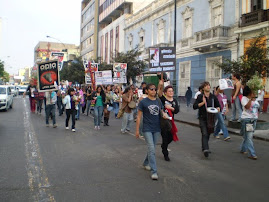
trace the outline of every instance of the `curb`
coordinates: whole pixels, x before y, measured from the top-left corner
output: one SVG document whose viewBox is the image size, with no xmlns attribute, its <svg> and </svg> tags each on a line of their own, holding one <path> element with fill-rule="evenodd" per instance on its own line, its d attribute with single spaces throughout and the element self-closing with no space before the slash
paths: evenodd
<svg viewBox="0 0 269 202">
<path fill-rule="evenodd" d="M 199 124 L 186 121 L 182 121 L 182 120 L 175 119 L 176 122 L 183 123 L 191 126 L 198 127 L 199 127 Z M 260 136 L 255 136 L 255 133 L 253 137 L 255 139 L 264 141 L 269 142 L 269 138 L 259 137 Z M 228 128 L 227 128 L 229 133 L 234 135 L 241 136 L 240 133 L 233 131 Z"/>
</svg>

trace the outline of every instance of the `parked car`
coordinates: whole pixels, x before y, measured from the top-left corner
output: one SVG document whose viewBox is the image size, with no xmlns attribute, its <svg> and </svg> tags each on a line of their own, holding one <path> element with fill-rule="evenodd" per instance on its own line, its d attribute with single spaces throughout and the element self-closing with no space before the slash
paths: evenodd
<svg viewBox="0 0 269 202">
<path fill-rule="evenodd" d="M 25 91 L 26 93 L 26 91 L 28 87 L 29 86 L 19 86 L 19 95 L 22 95 Z"/>
<path fill-rule="evenodd" d="M 13 97 L 18 95 L 18 88 L 17 90 L 16 86 L 10 86 L 12 95 L 13 95 Z"/>
<path fill-rule="evenodd" d="M 0 85 L 0 110 L 7 110 L 11 108 L 12 108 L 13 104 L 13 95 L 12 95 L 10 86 L 2 85 Z"/>
</svg>

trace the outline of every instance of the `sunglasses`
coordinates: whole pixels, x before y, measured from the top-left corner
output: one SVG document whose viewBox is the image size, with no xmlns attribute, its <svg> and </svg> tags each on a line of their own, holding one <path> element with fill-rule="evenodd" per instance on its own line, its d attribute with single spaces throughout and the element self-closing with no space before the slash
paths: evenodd
<svg viewBox="0 0 269 202">
<path fill-rule="evenodd" d="M 154 91 L 156 91 L 156 88 L 149 88 L 149 90 Z"/>
</svg>

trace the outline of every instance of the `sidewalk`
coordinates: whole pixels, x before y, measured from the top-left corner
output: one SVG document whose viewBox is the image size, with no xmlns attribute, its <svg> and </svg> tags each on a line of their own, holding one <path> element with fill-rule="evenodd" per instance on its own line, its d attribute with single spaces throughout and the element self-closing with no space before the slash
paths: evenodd
<svg viewBox="0 0 269 202">
<path fill-rule="evenodd" d="M 199 127 L 199 121 L 197 118 L 197 116 L 198 110 L 193 110 L 193 109 L 191 104 L 191 107 L 186 107 L 186 103 L 182 103 L 181 101 L 180 106 L 180 111 L 179 113 L 175 115 L 175 120 L 182 123 L 188 124 L 194 126 Z M 269 130 L 256 130 L 254 134 L 254 138 L 266 141 L 269 141 Z M 261 113 L 263 114 L 259 114 L 259 120 L 269 121 L 269 113 Z M 228 127 L 227 128 L 230 134 L 239 135 L 240 135 L 240 129 L 236 129 Z M 226 125 L 227 127 L 229 118 L 231 115 L 231 109 L 228 110 L 230 110 L 227 116 Z"/>
</svg>

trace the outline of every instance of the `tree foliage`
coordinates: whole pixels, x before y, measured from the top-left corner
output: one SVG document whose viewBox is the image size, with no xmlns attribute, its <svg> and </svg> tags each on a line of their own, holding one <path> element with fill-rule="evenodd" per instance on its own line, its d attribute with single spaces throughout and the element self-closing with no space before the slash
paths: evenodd
<svg viewBox="0 0 269 202">
<path fill-rule="evenodd" d="M 4 62 L 0 60 L 0 77 L 3 81 L 4 82 L 9 82 L 9 73 L 4 70 Z"/>
<path fill-rule="evenodd" d="M 85 71 L 82 59 L 79 57 L 80 58 L 75 58 L 73 61 L 64 63 L 62 70 L 60 72 L 60 79 L 63 80 L 68 80 L 68 81 L 73 83 L 77 82 L 81 84 L 85 82 Z"/>
<path fill-rule="evenodd" d="M 132 79 L 135 84 L 136 82 L 136 76 L 138 76 L 142 74 L 146 66 L 146 65 L 145 61 L 141 60 L 139 60 L 139 56 L 141 55 L 141 51 L 139 51 L 138 45 L 136 48 L 126 52 L 127 53 L 120 53 L 114 58 L 114 62 L 117 63 L 127 63 L 127 83 L 130 84 L 130 80 Z"/>
<path fill-rule="evenodd" d="M 244 55 L 240 56 L 238 60 L 238 61 L 226 59 L 224 59 L 223 63 L 217 63 L 217 64 L 224 72 L 225 73 L 237 73 L 241 75 L 243 85 L 244 84 L 246 84 L 248 80 L 250 80 L 256 73 L 260 78 L 267 77 L 268 77 L 269 69 L 269 60 L 268 58 L 269 48 L 266 48 L 266 40 L 264 40 L 262 34 L 257 37 L 258 38 L 253 39 L 249 46 L 245 51 Z"/>
</svg>

